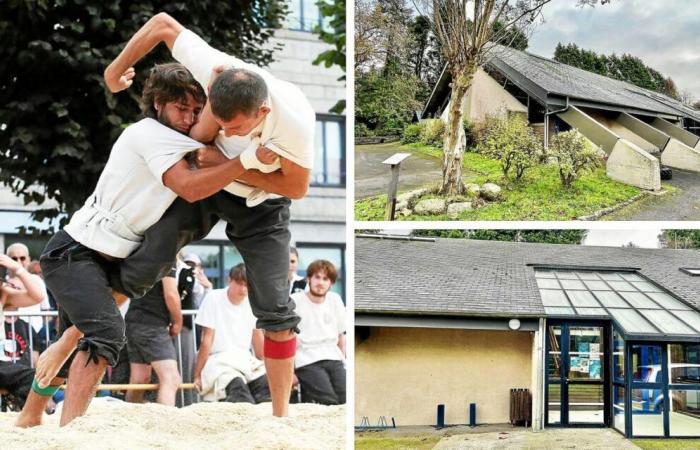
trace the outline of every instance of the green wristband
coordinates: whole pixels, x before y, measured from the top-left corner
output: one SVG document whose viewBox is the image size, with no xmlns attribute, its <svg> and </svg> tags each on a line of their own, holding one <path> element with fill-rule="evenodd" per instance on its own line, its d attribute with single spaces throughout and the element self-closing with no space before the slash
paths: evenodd
<svg viewBox="0 0 700 450">
<path fill-rule="evenodd" d="M 39 395 L 49 397 L 54 395 L 60 388 L 60 386 L 48 386 L 42 389 L 38 384 L 35 378 L 32 383 L 32 390 Z"/>
</svg>

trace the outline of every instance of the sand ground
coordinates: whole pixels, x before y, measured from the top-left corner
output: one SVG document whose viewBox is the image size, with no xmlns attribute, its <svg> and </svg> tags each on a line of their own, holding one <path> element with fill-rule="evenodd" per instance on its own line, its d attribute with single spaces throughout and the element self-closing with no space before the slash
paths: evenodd
<svg viewBox="0 0 700 450">
<path fill-rule="evenodd" d="M 13 425 L 17 413 L 0 413 L 0 443 L 3 450 L 18 449 L 26 450 L 35 449 L 47 450 L 142 449 L 193 450 L 227 449 L 345 449 L 345 422 L 346 410 L 344 406 L 326 406 L 310 404 L 291 404 L 289 418 L 276 418 L 272 416 L 270 404 L 257 405 L 222 403 L 199 403 L 180 409 L 154 404 L 133 404 L 95 399 L 84 417 L 79 418 L 64 428 L 58 428 L 59 413 L 44 417 L 44 425 L 29 429 L 17 429 Z"/>
</svg>

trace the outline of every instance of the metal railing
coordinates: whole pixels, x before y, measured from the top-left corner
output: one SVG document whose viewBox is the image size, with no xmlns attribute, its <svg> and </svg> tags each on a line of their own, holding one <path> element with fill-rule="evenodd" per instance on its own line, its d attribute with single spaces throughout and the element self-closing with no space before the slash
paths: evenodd
<svg viewBox="0 0 700 450">
<path fill-rule="evenodd" d="M 45 346 L 48 347 L 52 342 L 50 338 L 48 325 L 50 317 L 58 317 L 58 311 L 25 312 L 15 311 L 6 311 L 2 314 L 6 317 L 17 317 L 21 319 L 27 319 L 33 317 L 42 317 L 44 325 L 42 329 L 44 341 Z M 191 334 L 192 337 L 191 342 L 193 352 L 191 360 L 191 368 L 188 368 L 188 373 L 193 370 L 198 350 L 198 346 L 196 328 L 194 324 L 194 317 L 199 310 L 182 310 L 183 319 L 188 316 L 193 318 Z M 5 340 L 0 347 L 0 360 L 5 360 L 9 359 L 12 363 L 17 363 L 18 359 L 15 341 L 11 340 Z M 178 334 L 176 341 L 177 358 L 178 368 L 184 382 L 192 380 L 185 380 L 183 373 L 183 345 L 189 345 L 191 344 L 182 342 L 182 335 Z M 34 361 L 31 354 L 34 350 L 34 337 L 35 331 L 33 328 L 30 320 L 25 320 L 29 331 L 28 335 L 29 343 L 27 350 L 31 368 L 34 368 Z M 16 322 L 14 319 L 10 325 L 10 331 L 14 337 L 16 334 Z M 185 402 L 184 388 L 179 389 L 181 405 L 184 406 Z M 110 390 L 110 385 L 101 385 L 102 390 Z M 153 390 L 155 385 L 146 385 L 145 390 Z M 6 350 L 11 353 L 11 357 L 3 357 Z M 200 399 L 198 392 L 194 399 L 197 403 Z M 186 383 L 187 389 L 192 389 L 191 383 Z M 114 385 L 122 387 L 122 389 L 115 388 L 112 390 L 124 390 L 123 385 Z M 10 342 L 12 343 L 12 348 L 7 349 Z M 2 404 L 2 395 L 0 395 L 0 407 Z M 193 373 L 189 373 L 188 377 L 193 377 Z M 1 335 L 5 335 L 3 328 Z M 3 322 L 2 327 L 6 326 Z"/>
</svg>

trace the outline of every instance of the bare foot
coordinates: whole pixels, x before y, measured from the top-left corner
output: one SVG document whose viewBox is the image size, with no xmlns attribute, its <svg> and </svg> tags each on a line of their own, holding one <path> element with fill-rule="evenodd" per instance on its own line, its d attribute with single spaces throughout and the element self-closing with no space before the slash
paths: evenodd
<svg viewBox="0 0 700 450">
<path fill-rule="evenodd" d="M 35 376 L 38 385 L 42 388 L 47 387 L 56 376 L 77 345 L 81 337 L 82 339 L 82 334 L 75 326 L 71 326 L 63 334 L 60 339 L 47 348 L 38 358 Z"/>
<path fill-rule="evenodd" d="M 28 428 L 38 426 L 42 424 L 42 420 L 43 414 L 35 415 L 37 414 L 31 414 L 23 409 L 20 413 L 15 422 L 15 426 L 22 428 Z"/>
</svg>

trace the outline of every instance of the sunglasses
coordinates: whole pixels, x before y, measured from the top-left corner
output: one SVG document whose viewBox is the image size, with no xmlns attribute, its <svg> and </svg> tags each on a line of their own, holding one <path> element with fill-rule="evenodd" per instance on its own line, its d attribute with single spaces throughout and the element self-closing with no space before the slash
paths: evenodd
<svg viewBox="0 0 700 450">
<path fill-rule="evenodd" d="M 27 260 L 29 258 L 26 256 L 20 256 L 18 257 L 14 256 L 10 258 L 16 262 L 19 261 L 23 262 Z"/>
</svg>

